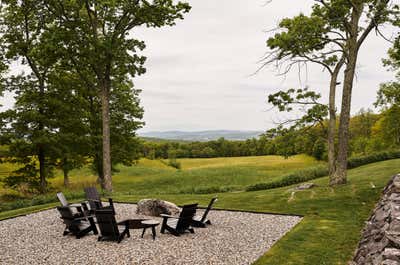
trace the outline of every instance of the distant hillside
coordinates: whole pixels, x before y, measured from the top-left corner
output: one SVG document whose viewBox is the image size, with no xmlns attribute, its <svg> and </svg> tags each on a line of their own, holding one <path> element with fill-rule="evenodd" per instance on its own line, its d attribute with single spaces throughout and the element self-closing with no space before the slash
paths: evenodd
<svg viewBox="0 0 400 265">
<path fill-rule="evenodd" d="M 222 137 L 228 140 L 244 140 L 252 138 L 258 138 L 262 131 L 246 131 L 224 130 L 211 130 L 209 131 L 194 131 L 190 132 L 184 131 L 159 131 L 139 133 L 139 136 L 144 137 L 163 139 L 173 140 L 190 141 L 205 141 L 216 140 Z"/>
</svg>

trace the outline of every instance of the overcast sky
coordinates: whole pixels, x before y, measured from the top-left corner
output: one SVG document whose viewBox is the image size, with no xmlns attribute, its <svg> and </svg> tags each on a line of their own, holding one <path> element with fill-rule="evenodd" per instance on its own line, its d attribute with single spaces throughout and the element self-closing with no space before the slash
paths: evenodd
<svg viewBox="0 0 400 265">
<path fill-rule="evenodd" d="M 143 53 L 148 57 L 146 65 L 147 71 L 145 75 L 135 78 L 135 86 L 143 90 L 141 98 L 145 111 L 144 120 L 147 124 L 141 131 L 170 130 L 201 130 L 222 129 L 245 130 L 265 130 L 273 126 L 273 123 L 285 116 L 269 110 L 270 106 L 266 104 L 267 95 L 276 91 L 293 87 L 306 86 L 321 91 L 326 99 L 329 76 L 316 66 L 308 68 L 307 79 L 305 73 L 300 83 L 298 74 L 296 70 L 285 78 L 280 77 L 271 69 L 264 69 L 256 75 L 252 75 L 260 65 L 257 62 L 267 50 L 265 42 L 271 33 L 265 32 L 276 27 L 280 19 L 295 15 L 301 12 L 308 13 L 313 0 L 277 0 L 265 6 L 266 0 L 189 0 L 192 8 L 183 21 L 178 21 L 176 26 L 157 29 L 137 29 L 133 33 L 136 37 L 145 41 L 148 46 Z M 372 107 L 379 84 L 392 79 L 394 75 L 384 69 L 381 62 L 390 44 L 372 34 L 361 52 L 353 97 L 353 113 L 362 108 Z M 12 103 L 9 95 L 1 101 L 7 107 Z"/>
<path fill-rule="evenodd" d="M 265 69 L 254 76 L 251 76 L 259 66 L 257 62 L 267 50 L 265 43 L 270 34 L 265 31 L 275 28 L 280 19 L 303 12 L 308 13 L 313 0 L 280 0 L 264 6 L 266 0 L 189 0 L 193 10 L 173 27 L 169 28 L 136 30 L 133 34 L 146 41 L 147 47 L 144 53 L 148 57 L 146 74 L 136 79 L 135 85 L 143 90 L 141 97 L 144 108 L 146 125 L 143 131 L 164 130 L 195 130 L 218 129 L 253 130 L 264 130 L 272 126 L 274 121 L 281 119 L 274 111 L 267 111 L 271 107 L 266 104 L 267 95 L 281 89 L 300 86 L 297 70 L 285 78 L 280 77 L 271 69 Z M 354 90 L 353 113 L 361 108 L 372 107 L 379 83 L 392 79 L 393 73 L 387 72 L 382 66 L 381 60 L 385 55 L 390 44 L 372 35 L 368 40 L 368 44 L 362 49 L 358 69 L 358 74 Z M 303 75 L 302 86 L 307 85 L 327 94 L 328 77 L 319 67 L 308 69 L 307 81 Z"/>
</svg>

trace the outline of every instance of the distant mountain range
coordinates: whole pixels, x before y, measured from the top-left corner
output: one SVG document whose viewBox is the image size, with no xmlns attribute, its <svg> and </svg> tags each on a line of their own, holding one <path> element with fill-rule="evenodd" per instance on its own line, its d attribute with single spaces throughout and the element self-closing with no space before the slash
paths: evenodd
<svg viewBox="0 0 400 265">
<path fill-rule="evenodd" d="M 209 130 L 205 131 L 155 131 L 139 133 L 139 136 L 149 138 L 154 138 L 171 140 L 192 141 L 205 141 L 216 140 L 222 137 L 228 140 L 244 140 L 252 138 L 258 138 L 264 131 L 250 131 L 228 130 Z"/>
</svg>

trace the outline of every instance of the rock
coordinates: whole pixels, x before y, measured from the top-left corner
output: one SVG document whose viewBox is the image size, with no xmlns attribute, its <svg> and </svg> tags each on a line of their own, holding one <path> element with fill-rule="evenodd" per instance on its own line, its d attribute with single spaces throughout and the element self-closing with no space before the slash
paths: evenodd
<svg viewBox="0 0 400 265">
<path fill-rule="evenodd" d="M 138 202 L 137 207 L 136 213 L 141 215 L 154 216 L 159 216 L 162 214 L 174 215 L 178 215 L 180 212 L 180 208 L 178 207 L 174 204 L 170 202 L 157 199 L 143 199 Z"/>
<path fill-rule="evenodd" d="M 303 190 L 310 189 L 316 186 L 314 183 L 305 183 L 303 184 L 302 184 L 296 187 L 295 189 L 298 190 Z"/>
<path fill-rule="evenodd" d="M 383 265 L 400 265 L 400 262 L 393 260 L 385 260 L 380 264 Z"/>
<path fill-rule="evenodd" d="M 386 248 L 384 252 L 383 253 L 383 258 L 386 259 L 393 260 L 399 262 L 400 262 L 400 250 L 396 248 Z"/>
</svg>

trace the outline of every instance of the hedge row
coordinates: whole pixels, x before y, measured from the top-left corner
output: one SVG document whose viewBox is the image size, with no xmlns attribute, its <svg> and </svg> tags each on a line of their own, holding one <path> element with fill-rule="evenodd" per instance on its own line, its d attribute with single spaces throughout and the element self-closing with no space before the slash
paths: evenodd
<svg viewBox="0 0 400 265">
<path fill-rule="evenodd" d="M 55 202 L 58 200 L 55 194 L 56 193 L 52 194 L 40 195 L 35 196 L 31 199 L 23 199 L 19 197 L 14 198 L 12 201 L 0 204 L 0 212 L 29 207 L 37 205 L 45 204 Z M 66 192 L 65 195 L 71 200 L 81 199 L 85 197 L 84 196 L 83 192 Z M 10 200 L 13 198 L 7 198 Z"/>
<path fill-rule="evenodd" d="M 260 183 L 248 186 L 245 191 L 252 191 L 272 189 L 282 187 L 289 186 L 295 184 L 304 182 L 318 178 L 326 176 L 328 174 L 328 170 L 325 166 L 322 166 L 303 170 L 284 176 L 280 179 L 276 181 L 265 183 Z"/>
<path fill-rule="evenodd" d="M 391 150 L 393 151 L 388 151 L 376 153 L 370 155 L 353 157 L 348 160 L 348 167 L 349 169 L 358 167 L 364 165 L 376 162 L 384 161 L 387 160 L 400 158 L 400 150 Z"/>
<path fill-rule="evenodd" d="M 304 182 L 323 177 L 328 175 L 328 169 L 325 167 L 317 167 L 300 171 L 284 176 L 280 179 L 276 181 L 265 183 L 260 183 L 252 185 L 246 187 L 246 191 L 252 191 L 265 190 L 283 187 L 292 185 Z M 400 158 L 400 150 L 396 150 L 394 151 L 388 151 L 376 153 L 370 155 L 353 157 L 348 160 L 348 167 L 349 169 L 372 163 L 383 161 L 387 160 Z"/>
</svg>

